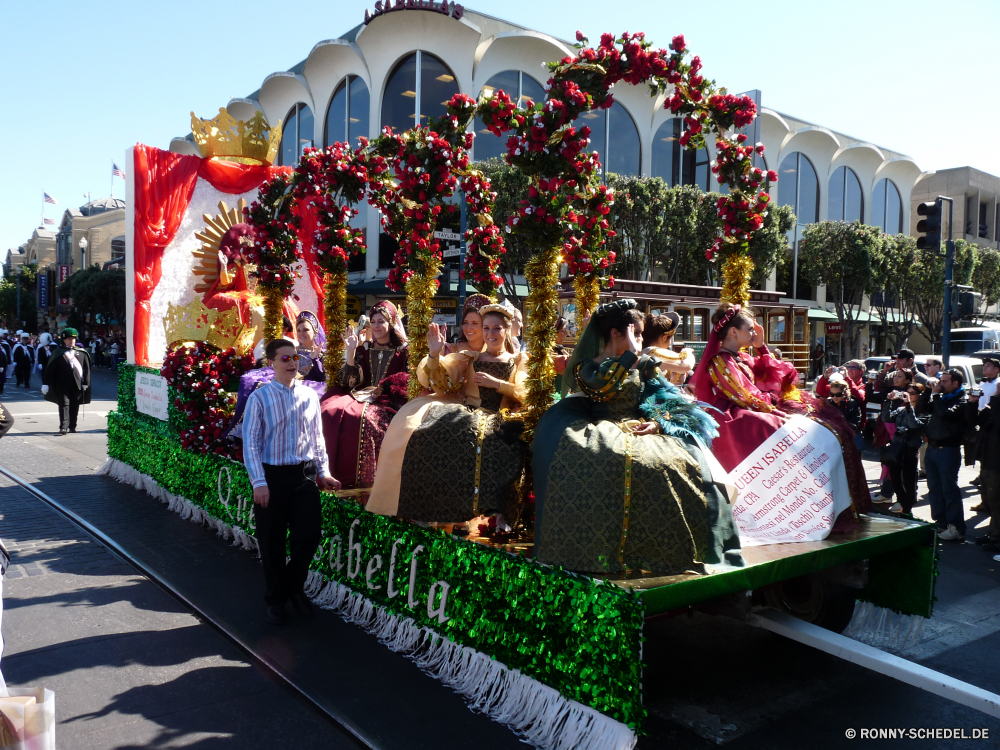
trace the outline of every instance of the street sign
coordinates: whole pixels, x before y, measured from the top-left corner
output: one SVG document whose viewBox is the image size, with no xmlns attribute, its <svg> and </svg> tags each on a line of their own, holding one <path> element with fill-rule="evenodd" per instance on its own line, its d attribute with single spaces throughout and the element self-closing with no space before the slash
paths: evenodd
<svg viewBox="0 0 1000 750">
<path fill-rule="evenodd" d="M 460 242 L 462 239 L 462 235 L 457 232 L 442 230 L 434 231 L 434 238 L 449 241 Z"/>
<path fill-rule="evenodd" d="M 442 256 L 443 258 L 460 257 L 460 247 L 448 247 L 443 251 Z"/>
</svg>

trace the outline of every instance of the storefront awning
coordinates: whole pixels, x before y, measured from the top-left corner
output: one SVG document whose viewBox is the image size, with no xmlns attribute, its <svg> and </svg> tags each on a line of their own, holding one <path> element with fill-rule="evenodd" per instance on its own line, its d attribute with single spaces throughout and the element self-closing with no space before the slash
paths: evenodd
<svg viewBox="0 0 1000 750">
<path fill-rule="evenodd" d="M 812 321 L 837 321 L 838 319 L 837 314 L 829 312 L 825 310 L 814 308 L 810 308 L 808 311 L 808 318 Z"/>
</svg>

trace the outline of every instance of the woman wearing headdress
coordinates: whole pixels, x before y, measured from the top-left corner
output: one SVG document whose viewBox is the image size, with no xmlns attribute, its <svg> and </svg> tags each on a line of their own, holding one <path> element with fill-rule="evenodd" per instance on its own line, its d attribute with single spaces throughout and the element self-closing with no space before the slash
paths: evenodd
<svg viewBox="0 0 1000 750">
<path fill-rule="evenodd" d="M 836 411 L 811 395 L 797 390 L 798 372 L 790 362 L 775 359 L 764 342 L 763 330 L 750 309 L 723 302 L 712 316 L 712 334 L 692 379 L 697 399 L 718 409 L 719 436 L 713 443 L 713 452 L 725 470 L 729 473 L 784 424 L 791 415 L 809 416 L 833 431 L 841 444 L 852 506 L 842 514 L 840 526 L 854 521 L 857 512 L 869 510 L 871 503 L 860 455 L 853 441 L 853 431 Z"/>
<path fill-rule="evenodd" d="M 661 574 L 704 572 L 706 566 L 742 565 L 739 540 L 728 500 L 713 479 L 712 460 L 706 449 L 716 430 L 711 417 L 662 377 L 657 359 L 641 354 L 642 317 L 634 300 L 627 299 L 599 305 L 581 336 L 565 372 L 564 392 L 571 393 L 544 412 L 537 426 L 531 451 L 536 503 L 535 559 L 579 571 L 614 573 L 639 569 Z"/>
<path fill-rule="evenodd" d="M 675 353 L 672 348 L 672 340 L 680 322 L 680 316 L 673 311 L 657 315 L 650 314 L 646 316 L 642 332 L 643 354 L 655 357 L 660 363 L 660 368 L 666 379 L 674 385 L 683 385 L 693 371 L 695 364 L 693 349 L 685 348 Z"/>
<path fill-rule="evenodd" d="M 378 472 L 367 507 L 372 512 L 426 522 L 464 522 L 480 516 L 500 514 L 512 524 L 520 513 L 520 487 L 525 464 L 526 446 L 519 436 L 522 424 L 508 414 L 519 407 L 525 397 L 525 356 L 516 349 L 511 334 L 512 313 L 502 305 L 488 304 L 479 308 L 485 345 L 482 352 L 464 350 L 445 356 L 444 329 L 432 324 L 428 332 L 429 354 L 417 369 L 421 383 L 430 388 L 434 395 L 411 402 L 395 416 L 384 441 Z"/>
<path fill-rule="evenodd" d="M 407 338 L 397 310 L 391 302 L 383 299 L 369 309 L 371 339 L 361 344 L 361 332 L 351 330 L 344 338 L 346 346 L 345 363 L 338 374 L 338 385 L 328 390 L 321 403 L 323 429 L 328 455 L 331 459 L 331 471 L 341 482 L 344 489 L 370 487 L 374 479 L 378 458 L 385 432 L 395 413 L 406 401 L 406 386 L 409 379 Z"/>
<path fill-rule="evenodd" d="M 399 314 L 395 306 L 389 300 L 382 300 L 371 307 L 368 314 L 370 338 L 362 343 L 362 332 L 351 331 L 345 338 L 345 363 L 338 376 L 339 385 L 354 391 L 375 387 L 383 378 L 398 372 L 406 372 L 408 365 L 407 337 Z"/>
<path fill-rule="evenodd" d="M 299 372 L 306 381 L 313 381 L 324 382 L 325 378 L 322 361 L 326 342 L 325 332 L 316 315 L 310 311 L 303 311 L 298 315 L 296 323 L 296 337 L 298 341 L 299 365 Z"/>
</svg>

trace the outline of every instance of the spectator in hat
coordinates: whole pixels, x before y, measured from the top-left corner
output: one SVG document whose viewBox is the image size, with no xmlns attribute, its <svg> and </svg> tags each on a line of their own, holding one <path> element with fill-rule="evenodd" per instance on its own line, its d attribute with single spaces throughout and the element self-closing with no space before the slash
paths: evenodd
<svg viewBox="0 0 1000 750">
<path fill-rule="evenodd" d="M 936 356 L 930 356 L 925 359 L 924 368 L 924 373 L 928 379 L 927 385 L 928 389 L 931 393 L 939 391 L 939 382 L 938 377 L 943 368 L 943 363 L 941 359 Z M 927 443 L 923 442 L 918 453 L 919 466 L 918 475 L 918 479 L 926 479 L 926 455 Z"/>
<path fill-rule="evenodd" d="M 982 411 L 987 407 L 991 399 L 998 391 L 998 384 L 1000 384 L 1000 360 L 996 357 L 984 357 L 983 362 L 983 379 L 978 383 L 978 388 L 981 395 L 978 401 L 978 410 Z M 966 443 L 966 465 L 973 465 L 977 459 L 981 462 L 981 469 L 984 461 L 983 450 L 983 441 L 981 436 L 977 434 L 974 440 Z M 985 503 L 985 499 L 972 509 L 980 512 L 987 511 L 988 507 Z M 972 485 L 981 487 L 982 477 L 982 469 L 980 475 L 971 481 Z"/>
<path fill-rule="evenodd" d="M 48 400 L 57 404 L 60 418 L 59 435 L 64 435 L 68 432 L 76 432 L 80 404 L 90 404 L 91 366 L 89 354 L 83 349 L 75 345 L 78 332 L 75 328 L 68 327 L 63 330 L 62 337 L 63 344 L 48 361 L 44 370 L 42 391 Z"/>
</svg>

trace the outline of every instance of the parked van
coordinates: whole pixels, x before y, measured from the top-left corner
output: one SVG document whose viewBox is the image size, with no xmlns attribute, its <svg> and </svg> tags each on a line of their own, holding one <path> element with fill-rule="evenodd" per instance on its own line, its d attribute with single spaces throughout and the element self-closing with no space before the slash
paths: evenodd
<svg viewBox="0 0 1000 750">
<path fill-rule="evenodd" d="M 952 328 L 951 335 L 950 352 L 952 356 L 968 356 L 982 350 L 1000 350 L 1000 331 L 991 327 Z"/>
</svg>

